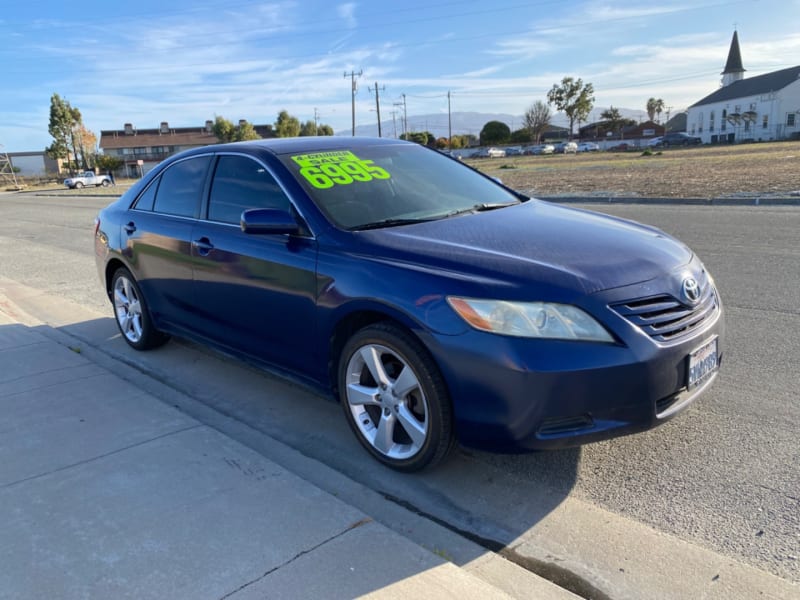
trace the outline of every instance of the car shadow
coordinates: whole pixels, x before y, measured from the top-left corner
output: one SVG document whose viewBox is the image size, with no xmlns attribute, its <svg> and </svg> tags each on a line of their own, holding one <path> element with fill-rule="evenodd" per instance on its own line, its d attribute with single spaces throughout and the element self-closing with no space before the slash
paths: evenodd
<svg viewBox="0 0 800 600">
<path fill-rule="evenodd" d="M 347 425 L 339 404 L 310 388 L 204 346 L 176 338 L 157 350 L 142 353 L 130 349 L 121 338 L 112 318 L 85 321 L 65 326 L 59 329 L 101 351 L 105 355 L 197 401 L 199 409 L 181 407 L 200 420 L 231 418 L 354 481 L 391 503 L 473 542 L 466 548 L 447 549 L 448 560 L 462 566 L 478 558 L 481 552 L 494 551 L 530 570 L 551 577 L 556 563 L 515 556 L 515 546 L 568 497 L 577 480 L 581 456 L 580 448 L 514 455 L 494 454 L 458 447 L 446 462 L 433 469 L 414 474 L 398 473 L 379 464 L 363 450 Z M 321 475 L 311 469 L 301 476 L 341 497 L 342 492 L 334 487 L 324 469 Z M 266 456 L 281 464 L 281 456 Z M 368 502 L 360 507 L 370 513 Z M 281 465 L 292 469 L 291 461 Z M 351 501 L 358 506 L 357 496 Z M 380 521 L 381 515 L 371 515 Z"/>
</svg>

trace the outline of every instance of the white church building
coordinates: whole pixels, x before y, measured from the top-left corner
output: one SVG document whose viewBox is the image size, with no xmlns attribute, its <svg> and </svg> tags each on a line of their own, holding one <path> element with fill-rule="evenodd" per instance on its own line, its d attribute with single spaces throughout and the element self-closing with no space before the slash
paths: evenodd
<svg viewBox="0 0 800 600">
<path fill-rule="evenodd" d="M 733 143 L 747 141 L 764 141 L 800 138 L 800 65 L 745 79 L 737 31 L 735 31 L 732 40 L 720 88 L 688 108 L 687 117 L 687 134 L 702 138 L 703 143 Z"/>
</svg>

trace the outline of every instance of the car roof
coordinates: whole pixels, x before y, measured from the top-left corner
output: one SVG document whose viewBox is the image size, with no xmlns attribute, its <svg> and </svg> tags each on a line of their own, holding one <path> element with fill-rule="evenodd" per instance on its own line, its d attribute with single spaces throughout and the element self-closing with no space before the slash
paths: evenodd
<svg viewBox="0 0 800 600">
<path fill-rule="evenodd" d="M 290 138 L 273 138 L 213 145 L 195 149 L 190 153 L 226 150 L 268 151 L 276 155 L 343 150 L 353 150 L 370 146 L 380 145 L 384 146 L 400 144 L 417 145 L 411 142 L 387 138 L 335 136 L 305 136 Z"/>
</svg>

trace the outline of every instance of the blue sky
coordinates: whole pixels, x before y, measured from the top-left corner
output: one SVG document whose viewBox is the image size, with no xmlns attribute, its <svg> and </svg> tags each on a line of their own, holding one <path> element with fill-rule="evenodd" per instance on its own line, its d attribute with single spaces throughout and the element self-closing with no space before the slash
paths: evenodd
<svg viewBox="0 0 800 600">
<path fill-rule="evenodd" d="M 356 98 L 356 125 L 375 123 L 375 99 L 369 88 L 379 85 L 383 121 L 390 121 L 404 93 L 408 115 L 441 115 L 442 123 L 428 123 L 431 130 L 446 122 L 448 90 L 452 111 L 521 114 L 567 74 L 594 85 L 597 106 L 642 110 L 649 97 L 661 98 L 676 112 L 717 89 L 734 28 L 738 28 L 746 77 L 800 64 L 800 0 L 665 0 L 657 3 L 624 1 L 521 0 L 424 0 L 343 2 L 306 0 L 272 2 L 237 0 L 138 0 L 134 2 L 30 0 L 9 5 L 0 14 L 0 59 L 4 72 L 0 106 L 0 142 L 7 152 L 41 150 L 51 141 L 47 131 L 50 97 L 55 91 L 81 110 L 86 126 L 98 134 L 104 129 L 120 129 L 127 121 L 139 128 L 156 128 L 162 120 L 173 126 L 199 126 L 216 115 L 259 123 L 272 123 L 282 108 L 304 121 L 315 117 L 344 133 L 351 127 L 350 81 L 343 73 L 363 71 Z"/>
</svg>

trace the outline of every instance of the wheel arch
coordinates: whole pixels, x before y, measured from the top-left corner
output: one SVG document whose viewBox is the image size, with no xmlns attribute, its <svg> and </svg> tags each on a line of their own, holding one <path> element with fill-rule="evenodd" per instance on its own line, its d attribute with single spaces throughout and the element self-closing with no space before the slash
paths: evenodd
<svg viewBox="0 0 800 600">
<path fill-rule="evenodd" d="M 352 335 L 365 327 L 379 323 L 389 323 L 406 331 L 411 335 L 425 348 L 424 342 L 415 331 L 419 326 L 410 318 L 401 314 L 381 308 L 372 307 L 353 311 L 343 316 L 335 324 L 329 337 L 329 343 L 327 373 L 331 390 L 334 398 L 339 402 L 338 381 L 338 370 L 340 353 Z M 438 370 L 439 366 L 429 352 L 429 357 Z"/>
<path fill-rule="evenodd" d="M 112 279 L 115 272 L 121 267 L 128 269 L 127 265 L 119 258 L 112 258 L 107 263 L 105 267 L 104 278 L 105 289 L 107 297 L 111 300 L 112 298 Z"/>
</svg>

